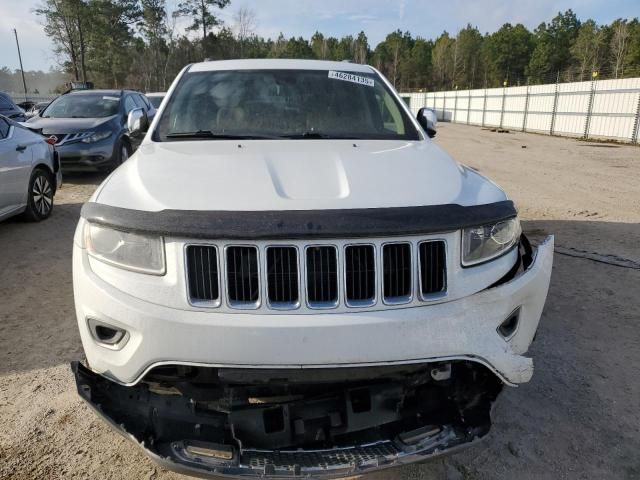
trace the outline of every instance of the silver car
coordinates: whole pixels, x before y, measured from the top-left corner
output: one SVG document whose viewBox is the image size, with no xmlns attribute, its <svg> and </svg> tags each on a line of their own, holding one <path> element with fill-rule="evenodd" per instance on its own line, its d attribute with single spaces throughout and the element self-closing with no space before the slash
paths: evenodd
<svg viewBox="0 0 640 480">
<path fill-rule="evenodd" d="M 36 222 L 48 218 L 52 212 L 54 196 L 62 180 L 58 156 L 53 146 L 47 143 L 43 137 L 33 132 L 4 116 L 0 116 L 0 221 L 15 215 L 22 214 L 26 220 Z"/>
</svg>

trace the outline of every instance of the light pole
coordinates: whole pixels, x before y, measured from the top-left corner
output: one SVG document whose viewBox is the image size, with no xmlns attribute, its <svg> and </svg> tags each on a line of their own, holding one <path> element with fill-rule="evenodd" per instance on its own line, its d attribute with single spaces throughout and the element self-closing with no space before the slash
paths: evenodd
<svg viewBox="0 0 640 480">
<path fill-rule="evenodd" d="M 18 53 L 21 73 L 24 91 L 25 103 L 27 100 L 27 90 L 25 78 L 24 73 L 21 56 L 20 48 L 16 29 L 15 28 L 13 29 L 15 37 Z"/>
</svg>

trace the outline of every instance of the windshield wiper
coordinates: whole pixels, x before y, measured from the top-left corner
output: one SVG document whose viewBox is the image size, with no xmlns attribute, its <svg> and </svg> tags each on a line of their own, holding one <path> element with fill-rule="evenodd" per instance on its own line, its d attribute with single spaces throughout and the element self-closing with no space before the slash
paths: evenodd
<svg viewBox="0 0 640 480">
<path fill-rule="evenodd" d="M 187 139 L 246 139 L 244 140 L 253 139 L 267 139 L 280 138 L 278 137 L 259 135 L 250 135 L 218 133 L 205 130 L 197 130 L 199 131 L 187 132 L 175 132 L 166 134 L 166 138 Z"/>
<path fill-rule="evenodd" d="M 357 137 L 339 136 L 331 135 L 318 132 L 310 131 L 301 133 L 280 135 L 278 138 L 293 139 L 354 139 Z"/>
</svg>

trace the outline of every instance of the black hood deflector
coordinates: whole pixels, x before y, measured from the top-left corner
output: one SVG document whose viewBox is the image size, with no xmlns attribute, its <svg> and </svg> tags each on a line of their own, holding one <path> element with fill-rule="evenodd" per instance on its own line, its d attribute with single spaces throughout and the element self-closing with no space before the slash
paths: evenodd
<svg viewBox="0 0 640 480">
<path fill-rule="evenodd" d="M 89 202 L 83 206 L 81 214 L 84 219 L 90 222 L 126 231 L 167 236 L 206 239 L 309 239 L 401 236 L 440 233 L 476 226 L 494 223 L 514 217 L 518 214 L 512 201 L 506 200 L 501 202 L 467 207 L 456 204 L 402 207 L 359 209 L 249 211 L 219 211 L 165 210 L 154 212 L 136 210 Z"/>
</svg>

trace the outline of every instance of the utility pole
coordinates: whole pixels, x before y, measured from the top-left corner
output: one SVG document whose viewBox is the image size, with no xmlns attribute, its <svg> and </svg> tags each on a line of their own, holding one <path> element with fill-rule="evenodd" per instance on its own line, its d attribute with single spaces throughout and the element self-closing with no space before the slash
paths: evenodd
<svg viewBox="0 0 640 480">
<path fill-rule="evenodd" d="M 13 29 L 15 37 L 18 53 L 21 73 L 24 91 L 25 103 L 27 100 L 27 90 L 22 61 L 18 38 L 16 29 L 15 28 Z"/>
</svg>

